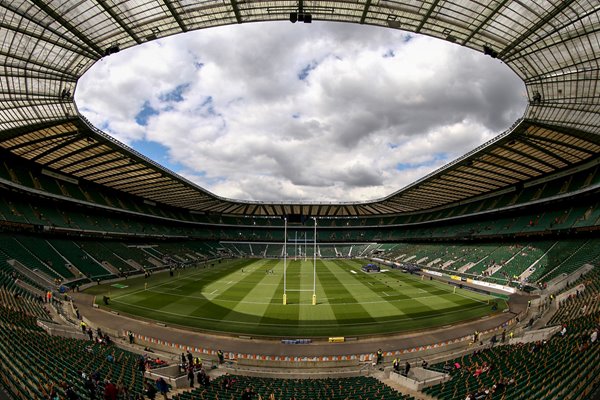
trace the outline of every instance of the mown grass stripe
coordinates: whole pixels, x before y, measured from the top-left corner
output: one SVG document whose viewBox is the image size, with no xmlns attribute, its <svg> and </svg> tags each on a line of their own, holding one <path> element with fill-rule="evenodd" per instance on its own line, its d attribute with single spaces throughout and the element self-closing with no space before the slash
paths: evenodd
<svg viewBox="0 0 600 400">
<path fill-rule="evenodd" d="M 333 312 L 338 320 L 358 322 L 375 321 L 370 315 L 363 305 L 359 303 L 351 293 L 338 278 L 344 279 L 344 275 L 351 277 L 349 273 L 342 271 L 341 275 L 338 268 L 335 274 L 330 266 L 332 265 L 334 269 L 336 265 L 324 260 L 319 272 L 323 274 L 323 279 L 326 283 L 324 286 L 326 295 Z M 335 302 L 354 303 L 350 305 L 336 305 Z"/>
<path fill-rule="evenodd" d="M 284 282 L 283 273 L 284 264 L 281 260 L 273 272 L 280 278 L 279 283 L 274 292 L 274 296 L 265 313 L 261 319 L 261 324 L 284 324 L 290 327 L 297 327 L 299 324 L 299 304 L 291 304 L 283 305 Z M 292 284 L 297 281 L 292 278 Z"/>
<path fill-rule="evenodd" d="M 281 278 L 269 271 L 277 265 L 269 264 L 259 266 L 258 270 L 264 270 L 260 281 L 252 284 L 251 290 L 247 292 L 233 308 L 231 312 L 244 315 L 241 320 L 246 321 L 254 321 L 258 323 L 267 310 L 270 300 L 276 295 L 277 286 L 268 284 L 277 281 Z M 232 319 L 231 315 L 227 315 L 222 319 Z"/>
<path fill-rule="evenodd" d="M 346 275 L 352 279 L 347 282 L 359 282 L 363 287 L 353 287 L 352 290 L 357 301 L 362 300 L 376 299 L 379 300 L 385 295 L 384 289 L 394 293 L 390 296 L 386 296 L 385 301 L 389 298 L 393 298 L 395 293 L 395 289 L 380 283 L 380 281 L 374 278 L 378 274 L 350 274 L 346 271 Z M 370 307 L 366 308 L 372 318 L 379 319 L 391 315 L 402 315 L 406 313 L 406 305 L 391 302 L 379 303 L 377 307 Z M 352 270 L 353 266 L 350 263 L 340 260 L 334 263 L 341 269 L 347 271 Z"/>
</svg>

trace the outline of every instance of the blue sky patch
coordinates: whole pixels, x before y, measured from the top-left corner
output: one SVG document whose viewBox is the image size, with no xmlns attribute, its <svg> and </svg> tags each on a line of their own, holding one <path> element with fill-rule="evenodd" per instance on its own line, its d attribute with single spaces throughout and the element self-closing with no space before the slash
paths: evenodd
<svg viewBox="0 0 600 400">
<path fill-rule="evenodd" d="M 166 146 L 154 141 L 141 140 L 137 140 L 130 145 L 139 152 L 154 161 L 175 172 L 179 171 L 183 168 L 179 163 L 171 161 L 168 154 L 169 150 Z"/>
<path fill-rule="evenodd" d="M 158 115 L 159 113 L 157 110 L 150 106 L 150 104 L 147 100 L 143 105 L 142 108 L 139 113 L 135 116 L 135 120 L 138 125 L 146 126 L 150 117 L 154 115 Z"/>
<path fill-rule="evenodd" d="M 318 64 L 317 62 L 312 62 L 304 67 L 298 74 L 297 76 L 299 80 L 303 81 L 304 80 L 308 77 L 311 72 L 317 68 Z"/>
<path fill-rule="evenodd" d="M 189 88 L 190 84 L 191 83 L 185 83 L 187 84 L 182 84 L 177 86 L 176 88 L 171 91 L 159 97 L 159 100 L 165 102 L 179 102 L 183 101 L 183 94 L 185 90 Z"/>
<path fill-rule="evenodd" d="M 409 170 L 418 168 L 423 167 L 432 166 L 437 163 L 441 161 L 446 162 L 448 158 L 448 153 L 436 153 L 433 158 L 426 161 L 420 162 L 405 162 L 396 164 L 395 169 L 399 171 Z"/>
</svg>

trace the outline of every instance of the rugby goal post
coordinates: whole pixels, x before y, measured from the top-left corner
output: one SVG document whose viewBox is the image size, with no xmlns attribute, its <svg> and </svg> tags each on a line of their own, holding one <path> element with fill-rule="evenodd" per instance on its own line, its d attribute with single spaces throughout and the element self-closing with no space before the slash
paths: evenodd
<svg viewBox="0 0 600 400">
<path fill-rule="evenodd" d="M 287 228 L 288 222 L 287 217 L 284 217 L 284 269 L 283 274 L 284 284 L 283 301 L 283 305 L 288 305 L 287 292 L 312 292 L 312 305 L 317 305 L 316 288 L 316 260 L 317 250 L 316 246 L 317 230 L 317 218 L 311 218 L 314 222 L 313 252 L 313 289 L 289 289 L 287 286 Z M 305 244 L 306 242 L 306 234 L 305 236 Z M 297 239 L 295 244 L 297 247 Z M 306 250 L 305 252 L 305 258 L 306 256 Z M 306 249 L 306 243 L 305 246 Z"/>
</svg>

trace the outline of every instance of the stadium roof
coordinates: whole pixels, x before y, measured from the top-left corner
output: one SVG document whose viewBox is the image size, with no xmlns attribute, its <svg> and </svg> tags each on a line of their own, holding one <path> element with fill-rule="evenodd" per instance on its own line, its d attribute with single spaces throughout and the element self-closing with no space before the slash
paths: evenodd
<svg viewBox="0 0 600 400">
<path fill-rule="evenodd" d="M 600 150 L 600 3 L 595 0 L 511 1 L 439 1 L 299 1 L 132 0 L 116 2 L 112 0 L 12 0 L 0 2 L 0 60 L 0 147 L 50 169 L 136 195 L 155 202 L 203 212 L 252 215 L 302 214 L 316 216 L 363 216 L 425 210 L 499 190 L 597 158 Z M 78 78 L 99 59 L 126 48 L 177 33 L 229 24 L 288 19 L 300 7 L 312 16 L 313 21 L 336 21 L 376 25 L 428 35 L 469 47 L 503 60 L 525 83 L 530 101 L 523 119 L 498 137 L 422 179 L 382 199 L 369 202 L 335 203 L 274 203 L 231 200 L 219 197 L 178 176 L 93 127 L 79 114 L 72 97 Z"/>
</svg>

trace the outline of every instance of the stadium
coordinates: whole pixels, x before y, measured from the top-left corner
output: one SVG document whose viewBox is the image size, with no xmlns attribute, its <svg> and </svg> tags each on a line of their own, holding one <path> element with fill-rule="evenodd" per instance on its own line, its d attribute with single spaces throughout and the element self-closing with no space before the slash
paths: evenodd
<svg viewBox="0 0 600 400">
<path fill-rule="evenodd" d="M 56 1 L 21 0 L 0 2 L 1 27 L 0 196 L 0 399 L 125 399 L 150 398 L 199 399 L 595 399 L 600 393 L 600 349 L 597 338 L 600 327 L 600 157 L 600 4 L 592 1 L 475 1 L 340 2 L 138 0 L 117 2 L 105 0 Z M 524 114 L 509 129 L 432 173 L 378 200 L 359 202 L 271 202 L 234 200 L 218 196 L 166 168 L 93 126 L 79 111 L 73 97 L 79 79 L 99 60 L 144 43 L 180 33 L 226 25 L 270 21 L 315 23 L 325 21 L 372 25 L 425 35 L 478 51 L 507 65 L 525 84 L 528 101 Z"/>
</svg>

